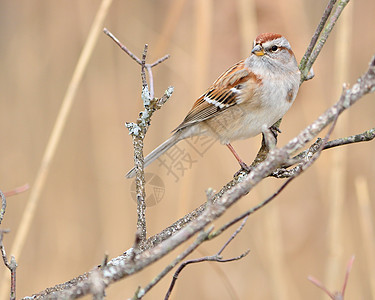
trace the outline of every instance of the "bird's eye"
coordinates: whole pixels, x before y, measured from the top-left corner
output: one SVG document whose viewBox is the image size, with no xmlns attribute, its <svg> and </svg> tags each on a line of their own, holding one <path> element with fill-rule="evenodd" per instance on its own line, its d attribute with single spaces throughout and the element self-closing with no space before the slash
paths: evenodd
<svg viewBox="0 0 375 300">
<path fill-rule="evenodd" d="M 278 46 L 274 45 L 271 47 L 271 51 L 274 52 L 276 52 L 278 50 Z"/>
</svg>

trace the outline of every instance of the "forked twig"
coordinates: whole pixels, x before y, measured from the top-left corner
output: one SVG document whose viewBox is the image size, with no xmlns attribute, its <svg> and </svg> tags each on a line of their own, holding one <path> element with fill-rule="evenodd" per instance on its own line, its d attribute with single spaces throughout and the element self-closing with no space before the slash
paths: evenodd
<svg viewBox="0 0 375 300">
<path fill-rule="evenodd" d="M 174 275 L 168 290 L 164 299 L 168 300 L 176 282 L 180 273 L 187 265 L 206 261 L 221 262 L 229 262 L 241 259 L 247 255 L 250 251 L 250 250 L 245 251 L 245 252 L 240 255 L 239 256 L 228 259 L 223 259 L 221 255 L 224 250 L 243 228 L 246 224 L 247 218 L 245 218 L 241 224 L 231 236 L 217 253 L 211 256 L 208 256 L 196 259 L 189 260 L 182 263 L 176 271 Z"/>
<path fill-rule="evenodd" d="M 152 70 L 150 70 L 170 57 L 166 55 L 151 64 L 147 64 L 146 59 L 149 45 L 145 44 L 141 60 L 134 54 L 113 35 L 108 29 L 104 28 L 104 33 L 108 36 L 126 53 L 141 66 L 142 94 L 143 103 L 145 110 L 141 113 L 136 123 L 131 122 L 125 124 L 133 138 L 134 154 L 134 159 L 136 175 L 136 180 L 137 214 L 137 237 L 139 250 L 143 250 L 143 246 L 146 240 L 147 234 L 146 220 L 145 185 L 144 170 L 143 141 L 149 126 L 152 114 L 164 104 L 169 98 L 173 92 L 173 88 L 169 88 L 160 99 L 154 98 L 154 92 Z M 146 74 L 145 70 L 147 70 L 149 79 L 149 83 L 147 83 Z"/>
<path fill-rule="evenodd" d="M 344 298 L 346 288 L 350 272 L 352 268 L 355 257 L 354 254 L 349 261 L 348 263 L 343 285 L 341 291 L 338 291 L 333 293 L 328 290 L 319 280 L 311 276 L 308 276 L 308 280 L 321 289 L 333 300 L 343 300 Z"/>
<path fill-rule="evenodd" d="M 184 251 L 179 255 L 159 274 L 147 285 L 143 289 L 139 287 L 136 292 L 132 299 L 135 300 L 140 299 L 153 287 L 174 267 L 182 260 L 195 250 L 198 246 L 208 239 L 209 235 L 213 228 L 212 226 L 207 230 L 205 231 L 203 230 L 199 233 L 195 241 Z"/>
<path fill-rule="evenodd" d="M 154 90 L 152 68 L 163 62 L 169 58 L 171 56 L 168 54 L 158 59 L 154 62 L 150 64 L 145 63 L 145 60 L 144 63 L 144 68 L 146 68 L 148 73 L 149 79 L 150 93 L 150 97 L 154 99 Z M 106 28 L 103 29 L 103 30 L 105 34 L 111 38 L 121 49 L 125 52 L 135 61 L 140 65 L 142 66 L 143 62 L 143 59 L 140 59 L 133 53 L 123 44 Z M 145 48 L 146 49 L 143 54 L 145 55 L 145 51 L 148 52 L 147 51 L 146 47 L 148 47 L 146 43 Z M 144 60 L 147 57 L 144 56 Z M 144 82 L 143 80 L 142 78 L 142 82 Z"/>
</svg>

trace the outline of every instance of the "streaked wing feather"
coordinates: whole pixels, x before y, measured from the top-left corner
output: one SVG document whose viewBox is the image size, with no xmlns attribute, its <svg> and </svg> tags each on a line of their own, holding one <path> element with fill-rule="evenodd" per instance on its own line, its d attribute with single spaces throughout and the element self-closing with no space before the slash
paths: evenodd
<svg viewBox="0 0 375 300">
<path fill-rule="evenodd" d="M 256 80 L 255 75 L 249 72 L 247 68 L 244 68 L 244 61 L 240 61 L 221 75 L 213 84 L 195 103 L 183 121 L 174 131 L 179 130 L 188 126 L 208 119 L 214 116 L 239 102 L 239 94 L 236 89 L 240 84 L 252 79 Z"/>
</svg>

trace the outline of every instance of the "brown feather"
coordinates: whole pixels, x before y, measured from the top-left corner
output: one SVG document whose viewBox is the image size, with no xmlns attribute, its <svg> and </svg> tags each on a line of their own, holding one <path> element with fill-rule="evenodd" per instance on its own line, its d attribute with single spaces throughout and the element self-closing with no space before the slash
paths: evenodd
<svg viewBox="0 0 375 300">
<path fill-rule="evenodd" d="M 261 44 L 265 42 L 270 41 L 275 39 L 283 37 L 279 34 L 275 33 L 261 33 L 255 40 L 255 44 Z"/>
<path fill-rule="evenodd" d="M 218 114 L 219 114 L 235 104 L 241 103 L 247 99 L 251 99 L 252 95 L 253 85 L 250 83 L 258 84 L 262 81 L 257 76 L 249 71 L 246 67 L 244 61 L 240 61 L 223 73 L 203 95 L 196 101 L 184 120 L 174 131 L 177 131 L 193 124 L 207 120 Z M 243 99 L 242 95 L 246 94 L 246 99 Z M 246 87 L 240 86 L 246 82 Z M 237 90 L 233 92 L 232 87 Z M 244 89 L 243 93 L 240 89 Z"/>
</svg>

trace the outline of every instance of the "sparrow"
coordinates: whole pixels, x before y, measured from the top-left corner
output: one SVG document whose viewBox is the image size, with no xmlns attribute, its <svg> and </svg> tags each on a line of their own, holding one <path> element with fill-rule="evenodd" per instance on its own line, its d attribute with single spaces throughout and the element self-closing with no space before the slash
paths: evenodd
<svg viewBox="0 0 375 300">
<path fill-rule="evenodd" d="M 173 135 L 149 154 L 144 161 L 145 168 L 178 142 L 184 139 L 202 135 L 214 137 L 229 148 L 242 168 L 246 169 L 247 165 L 242 160 L 231 145 L 232 141 L 253 137 L 261 133 L 263 126 L 270 127 L 281 118 L 289 109 L 295 100 L 300 84 L 300 73 L 297 62 L 288 40 L 280 34 L 272 33 L 262 33 L 254 39 L 253 47 L 249 56 L 235 64 L 222 74 L 218 78 L 196 101 L 180 125 L 172 131 Z M 135 167 L 127 173 L 126 177 L 131 178 L 135 176 Z"/>
</svg>

